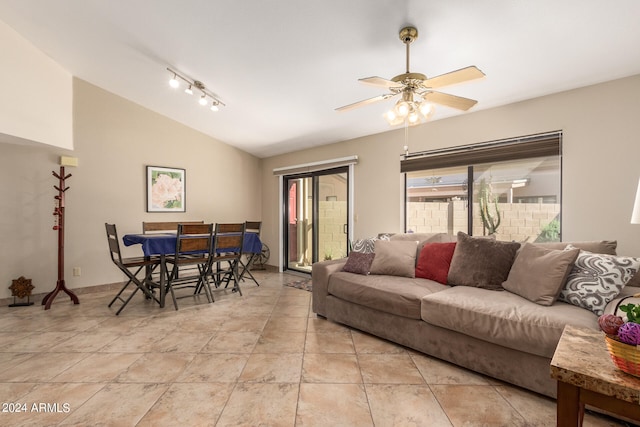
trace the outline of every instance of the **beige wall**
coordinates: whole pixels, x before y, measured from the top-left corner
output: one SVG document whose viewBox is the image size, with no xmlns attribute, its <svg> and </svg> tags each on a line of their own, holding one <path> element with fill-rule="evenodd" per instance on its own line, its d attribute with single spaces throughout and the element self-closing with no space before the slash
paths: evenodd
<svg viewBox="0 0 640 427">
<path fill-rule="evenodd" d="M 640 171 L 638 164 L 640 157 L 640 75 L 605 83 L 433 122 L 409 130 L 409 151 L 414 152 L 558 130 L 563 130 L 563 240 L 617 239 L 619 253 L 640 256 L 640 226 L 629 224 L 633 201 Z M 278 179 L 271 172 L 275 168 L 353 155 L 359 155 L 359 163 L 355 166 L 354 187 L 355 238 L 373 236 L 380 232 L 403 232 L 403 183 L 400 172 L 400 155 L 405 144 L 403 128 L 389 132 L 269 158 L 263 160 L 263 235 L 271 250 L 270 264 L 276 265 L 278 250 Z"/>
<path fill-rule="evenodd" d="M 2 65 L 0 69 L 0 136 L 4 142 L 34 141 L 67 149 L 73 149 L 72 77 L 69 73 L 0 20 L 0 52 L 2 52 Z"/>
<path fill-rule="evenodd" d="M 11 280 L 23 275 L 33 280 L 36 293 L 48 292 L 55 286 L 57 275 L 57 234 L 52 229 L 55 191 L 52 186 L 57 183 L 50 172 L 58 169 L 59 155 L 69 155 L 79 158 L 79 167 L 66 169 L 74 176 L 68 179 L 65 265 L 67 287 L 75 288 L 121 281 L 123 277 L 111 262 L 108 253 L 104 227 L 105 222 L 117 223 L 119 235 L 141 231 L 141 221 L 200 219 L 214 222 L 260 220 L 261 199 L 259 159 L 83 81 L 74 79 L 74 152 L 40 145 L 20 145 L 3 143 L 0 136 L 0 175 L 4 184 L 0 188 L 0 196 L 5 202 L 0 205 L 0 230 L 4 241 L 0 248 L 0 298 L 9 297 Z M 145 169 L 146 165 L 186 168 L 186 213 L 145 213 Z M 125 249 L 125 254 L 132 256 L 141 254 L 139 246 Z M 72 277 L 72 267 L 81 267 L 81 277 Z"/>
</svg>

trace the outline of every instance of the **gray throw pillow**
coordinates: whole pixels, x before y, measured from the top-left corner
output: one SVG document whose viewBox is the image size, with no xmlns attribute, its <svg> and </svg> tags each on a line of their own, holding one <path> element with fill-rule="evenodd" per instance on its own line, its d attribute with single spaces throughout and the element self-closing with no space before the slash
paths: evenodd
<svg viewBox="0 0 640 427">
<path fill-rule="evenodd" d="M 543 306 L 551 306 L 556 300 L 559 293 L 563 287 L 578 255 L 580 250 L 576 248 L 571 250 L 559 250 L 549 249 L 525 242 L 517 256 L 509 273 L 508 278 L 503 284 L 504 289 Z"/>
<path fill-rule="evenodd" d="M 493 290 L 502 290 L 502 284 L 507 278 L 520 244 L 516 242 L 507 242 L 478 237 L 472 237 L 462 232 L 458 232 L 456 247 L 452 258 L 447 280 L 448 284 L 454 286 L 466 286 L 483 288 Z"/>
<path fill-rule="evenodd" d="M 597 254 L 581 250 L 558 299 L 567 303 L 590 310 L 599 316 L 603 314 L 607 303 L 616 297 L 637 272 L 640 268 L 640 259 L 631 257 Z M 566 249 L 574 249 L 570 244 Z"/>
<path fill-rule="evenodd" d="M 416 257 L 417 241 L 395 241 L 377 240 L 375 243 L 375 257 L 370 269 L 370 274 L 400 276 L 414 278 L 415 276 L 415 263 Z"/>
</svg>

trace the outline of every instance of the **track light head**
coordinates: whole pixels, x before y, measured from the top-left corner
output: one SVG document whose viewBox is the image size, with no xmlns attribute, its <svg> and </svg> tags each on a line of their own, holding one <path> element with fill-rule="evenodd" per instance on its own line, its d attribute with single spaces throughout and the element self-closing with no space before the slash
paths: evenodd
<svg viewBox="0 0 640 427">
<path fill-rule="evenodd" d="M 176 88 L 179 86 L 179 82 L 177 79 L 177 74 L 174 73 L 173 79 L 172 77 L 169 82 L 169 83 L 172 88 Z"/>
</svg>

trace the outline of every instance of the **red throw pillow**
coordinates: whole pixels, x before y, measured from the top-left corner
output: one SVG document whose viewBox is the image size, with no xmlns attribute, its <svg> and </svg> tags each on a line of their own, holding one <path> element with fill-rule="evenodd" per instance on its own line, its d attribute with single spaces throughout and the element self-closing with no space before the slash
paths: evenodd
<svg viewBox="0 0 640 427">
<path fill-rule="evenodd" d="M 443 284 L 447 284 L 447 278 L 451 262 L 456 245 L 456 242 L 448 243 L 425 243 L 420 253 L 415 272 L 415 277 L 433 280 Z"/>
</svg>

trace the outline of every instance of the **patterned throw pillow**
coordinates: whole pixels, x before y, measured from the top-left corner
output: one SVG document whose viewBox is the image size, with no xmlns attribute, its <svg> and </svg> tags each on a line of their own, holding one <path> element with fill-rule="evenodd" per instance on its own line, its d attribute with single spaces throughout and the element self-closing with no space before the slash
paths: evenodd
<svg viewBox="0 0 640 427">
<path fill-rule="evenodd" d="M 375 253 L 364 253 L 351 251 L 349 255 L 347 261 L 343 267 L 342 271 L 349 272 L 357 274 L 368 275 L 370 271 L 370 268 L 375 256 Z"/>
<path fill-rule="evenodd" d="M 354 241 L 352 245 L 351 252 L 368 253 L 373 253 L 375 250 L 375 246 L 376 238 L 367 238 L 363 239 L 358 239 Z"/>
<path fill-rule="evenodd" d="M 599 316 L 603 314 L 607 303 L 616 297 L 627 283 L 640 269 L 640 259 L 636 258 L 592 253 L 587 251 L 580 251 L 573 268 L 559 296 L 558 300 L 590 310 Z M 566 249 L 574 249 L 569 244 Z"/>
</svg>

